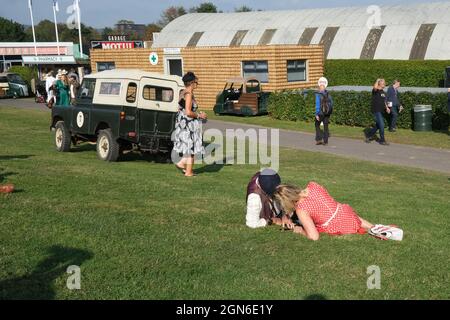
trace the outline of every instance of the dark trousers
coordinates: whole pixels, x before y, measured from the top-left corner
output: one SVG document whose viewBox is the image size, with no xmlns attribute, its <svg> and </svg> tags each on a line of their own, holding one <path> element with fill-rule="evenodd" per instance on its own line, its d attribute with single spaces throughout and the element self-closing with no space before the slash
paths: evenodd
<svg viewBox="0 0 450 320">
<path fill-rule="evenodd" d="M 390 108 L 391 110 L 391 120 L 389 129 L 392 130 L 397 128 L 397 121 L 399 114 L 399 106 L 393 106 L 394 107 Z"/>
<path fill-rule="evenodd" d="M 329 122 L 330 116 L 321 116 L 319 122 L 316 118 L 315 120 L 316 136 L 316 142 L 324 140 L 323 141 L 324 143 L 328 143 L 329 135 Z M 322 132 L 320 125 L 322 121 L 324 125 L 324 129 Z"/>
<path fill-rule="evenodd" d="M 376 124 L 376 125 L 368 134 L 368 138 L 372 138 L 376 133 L 379 129 L 380 133 L 380 142 L 384 142 L 385 141 L 384 130 L 385 126 L 384 125 L 384 120 L 382 112 L 376 112 L 375 114 L 374 112 L 374 117 Z"/>
</svg>

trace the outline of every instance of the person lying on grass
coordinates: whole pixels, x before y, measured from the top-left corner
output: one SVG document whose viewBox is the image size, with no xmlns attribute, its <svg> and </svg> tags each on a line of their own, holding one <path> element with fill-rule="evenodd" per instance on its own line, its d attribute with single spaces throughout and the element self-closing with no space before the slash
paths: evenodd
<svg viewBox="0 0 450 320">
<path fill-rule="evenodd" d="M 253 229 L 265 227 L 272 224 L 280 225 L 289 223 L 290 221 L 286 215 L 282 215 L 277 205 L 273 200 L 273 194 L 278 186 L 281 184 L 281 178 L 278 173 L 271 169 L 266 169 L 255 174 L 251 179 L 247 187 L 247 201 L 246 224 L 248 227 Z"/>
<path fill-rule="evenodd" d="M 403 231 L 393 226 L 374 225 L 358 216 L 351 206 L 339 203 L 332 197 L 324 187 L 314 182 L 310 182 L 305 190 L 289 185 L 279 185 L 274 193 L 274 197 L 280 204 L 284 213 L 293 213 L 288 216 L 292 217 L 295 212 L 302 226 L 295 226 L 291 221 L 286 225 L 296 233 L 306 236 L 309 240 L 318 241 L 321 233 L 326 233 L 332 235 L 361 234 L 369 234 L 384 240 L 401 240 L 403 236 Z"/>
</svg>

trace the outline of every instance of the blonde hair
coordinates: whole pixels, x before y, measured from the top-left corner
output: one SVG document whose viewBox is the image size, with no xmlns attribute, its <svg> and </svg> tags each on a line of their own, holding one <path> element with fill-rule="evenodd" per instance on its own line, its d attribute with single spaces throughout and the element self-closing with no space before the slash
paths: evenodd
<svg viewBox="0 0 450 320">
<path fill-rule="evenodd" d="M 302 200 L 307 197 L 308 197 L 309 193 L 307 189 L 303 190 L 295 186 L 289 185 L 279 185 L 274 193 L 274 197 L 280 204 L 284 213 L 289 215 L 295 211 L 296 203 Z"/>
<path fill-rule="evenodd" d="M 65 86 L 68 86 L 69 85 L 68 76 L 65 74 L 64 73 L 61 77 L 61 80 Z"/>
</svg>

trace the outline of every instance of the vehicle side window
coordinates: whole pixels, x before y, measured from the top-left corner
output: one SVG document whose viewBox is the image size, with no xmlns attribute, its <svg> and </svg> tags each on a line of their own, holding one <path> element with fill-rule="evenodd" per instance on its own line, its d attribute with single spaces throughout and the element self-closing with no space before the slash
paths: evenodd
<svg viewBox="0 0 450 320">
<path fill-rule="evenodd" d="M 106 95 L 116 95 L 116 96 L 120 95 L 121 87 L 121 83 L 119 82 L 102 82 L 100 86 L 100 89 L 99 94 Z"/>
<path fill-rule="evenodd" d="M 9 81 L 9 82 L 17 84 L 21 84 L 24 85 L 25 83 L 20 76 L 19 76 L 15 74 L 11 74 L 7 76 L 7 77 Z"/>
<path fill-rule="evenodd" d="M 143 98 L 146 100 L 165 102 L 172 102 L 174 97 L 173 90 L 170 88 L 161 87 L 146 85 L 143 90 Z"/>
<path fill-rule="evenodd" d="M 79 95 L 78 98 L 81 99 L 93 99 L 95 88 L 96 80 L 94 79 L 84 79 L 81 87 L 79 91 Z"/>
<path fill-rule="evenodd" d="M 126 101 L 129 103 L 133 103 L 136 101 L 137 91 L 137 84 L 132 82 L 130 82 L 127 89 Z"/>
</svg>

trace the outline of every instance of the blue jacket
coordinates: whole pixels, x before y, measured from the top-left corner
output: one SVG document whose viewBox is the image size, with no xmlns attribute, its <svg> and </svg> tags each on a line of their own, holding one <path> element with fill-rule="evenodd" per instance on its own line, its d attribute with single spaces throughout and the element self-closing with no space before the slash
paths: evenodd
<svg viewBox="0 0 450 320">
<path fill-rule="evenodd" d="M 397 90 L 392 86 L 391 85 L 388 89 L 387 94 L 387 100 L 388 102 L 392 102 L 393 106 L 400 106 L 400 103 L 398 94 L 398 90 Z"/>
<path fill-rule="evenodd" d="M 327 90 L 323 91 L 318 91 L 315 93 L 316 97 L 315 115 L 318 116 L 319 116 L 321 112 L 320 107 L 321 109 L 321 100 L 323 99 L 323 95 L 324 93 L 328 93 L 328 97 L 330 101 L 332 108 L 333 106 L 333 100 L 331 96 Z"/>
</svg>

